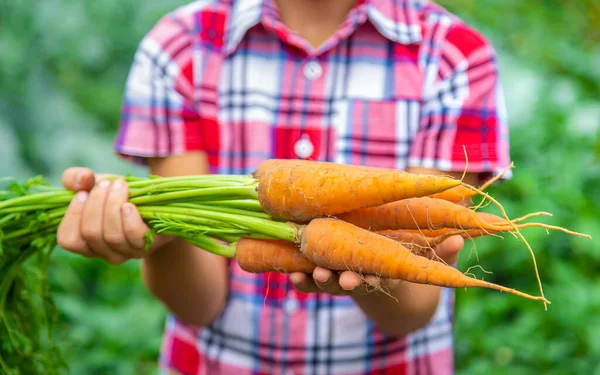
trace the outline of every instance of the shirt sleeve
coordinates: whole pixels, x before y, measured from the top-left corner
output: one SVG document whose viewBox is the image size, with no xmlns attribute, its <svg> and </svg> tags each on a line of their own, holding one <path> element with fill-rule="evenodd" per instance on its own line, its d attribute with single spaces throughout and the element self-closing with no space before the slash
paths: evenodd
<svg viewBox="0 0 600 375">
<path fill-rule="evenodd" d="M 184 21 L 171 14 L 162 18 L 142 40 L 135 53 L 133 62 L 125 86 L 119 128 L 114 144 L 115 151 L 124 158 L 144 165 L 147 158 L 182 154 L 203 149 L 201 133 L 203 122 L 198 113 L 194 97 L 193 55 L 191 32 Z"/>
<path fill-rule="evenodd" d="M 442 45 L 435 79 L 430 79 L 433 83 L 425 87 L 418 131 L 412 144 L 409 165 L 414 166 L 439 169 L 444 171 L 463 172 L 468 165 L 467 172 L 480 174 L 482 180 L 500 172 L 510 164 L 509 136 L 503 92 L 499 76 L 496 54 L 490 43 L 474 30 L 463 24 L 459 24 L 450 28 Z M 510 170 L 503 178 L 511 178 Z"/>
</svg>

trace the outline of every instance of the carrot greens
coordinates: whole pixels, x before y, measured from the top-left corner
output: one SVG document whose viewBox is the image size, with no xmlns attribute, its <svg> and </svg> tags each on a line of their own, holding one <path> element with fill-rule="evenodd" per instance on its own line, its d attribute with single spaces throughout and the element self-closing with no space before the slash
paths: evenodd
<svg viewBox="0 0 600 375">
<path fill-rule="evenodd" d="M 60 374 L 65 368 L 58 347 L 52 341 L 52 325 L 58 316 L 45 277 L 49 258 L 56 246 L 56 231 L 75 192 L 51 186 L 40 176 L 21 183 L 7 178 L 0 179 L 0 372 L 10 375 Z M 297 239 L 296 226 L 274 218 L 263 211 L 257 195 L 257 181 L 250 176 L 204 175 L 163 178 L 152 176 L 145 178 L 127 176 L 131 202 L 137 206 L 142 217 L 151 229 L 145 237 L 147 250 L 151 245 L 154 233 L 178 237 L 207 251 L 230 258 L 235 256 L 235 242 L 242 237 L 286 240 L 293 241 Z"/>
</svg>

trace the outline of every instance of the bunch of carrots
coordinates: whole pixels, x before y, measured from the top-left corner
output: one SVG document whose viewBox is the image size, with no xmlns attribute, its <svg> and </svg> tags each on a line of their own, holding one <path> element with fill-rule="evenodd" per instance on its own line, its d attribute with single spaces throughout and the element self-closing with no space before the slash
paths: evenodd
<svg viewBox="0 0 600 375">
<path fill-rule="evenodd" d="M 521 239 L 530 251 L 535 266 L 533 251 L 519 230 L 528 227 L 555 229 L 576 236 L 589 236 L 541 223 L 523 222 L 528 218 L 548 214 L 544 212 L 534 213 L 521 218 L 510 219 L 500 204 L 484 191 L 494 180 L 478 188 L 446 176 L 418 175 L 390 169 L 298 160 L 268 160 L 252 175 L 209 175 L 163 178 L 155 176 L 144 178 L 127 177 L 130 192 L 129 201 L 135 204 L 151 229 L 146 238 L 147 246 L 151 245 L 153 235 L 157 233 L 179 237 L 207 251 L 236 260 L 245 271 L 256 273 L 276 271 L 285 273 L 298 272 L 311 273 L 317 266 L 337 271 L 349 270 L 360 274 L 452 288 L 482 287 L 501 291 L 549 304 L 543 293 L 536 266 L 535 270 L 541 294 L 536 296 L 468 276 L 435 257 L 435 247 L 448 237 L 458 235 L 468 238 L 510 233 Z M 22 310 L 40 308 L 30 297 L 34 289 L 43 296 L 44 307 L 52 306 L 43 277 L 52 249 L 56 246 L 55 234 L 74 192 L 48 185 L 39 177 L 23 183 L 5 180 L 5 188 L 0 191 L 0 346 L 0 369 L 10 375 L 37 362 L 37 368 L 28 367 L 27 373 L 49 373 L 54 356 L 47 349 L 48 341 L 40 334 L 48 325 L 49 309 L 33 324 L 21 315 Z M 36 286 L 26 275 L 26 263 L 37 254 L 39 261 L 33 269 L 39 275 Z M 477 211 L 486 200 L 500 208 L 501 216 Z M 480 206 L 465 207 L 460 201 L 482 196 Z"/>
</svg>

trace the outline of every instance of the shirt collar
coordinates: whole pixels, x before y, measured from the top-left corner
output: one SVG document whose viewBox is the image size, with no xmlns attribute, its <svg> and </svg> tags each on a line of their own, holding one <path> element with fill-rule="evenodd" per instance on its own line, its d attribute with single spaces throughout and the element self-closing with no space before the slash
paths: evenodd
<svg viewBox="0 0 600 375">
<path fill-rule="evenodd" d="M 360 0 L 352 11 L 357 12 L 355 19 L 364 22 L 367 18 L 383 36 L 395 42 L 406 45 L 420 43 L 422 38 L 420 15 L 428 0 Z M 279 22 L 276 18 L 275 6 L 272 0 L 232 0 L 231 11 L 224 37 L 224 48 L 226 54 L 233 53 L 242 40 L 249 29 L 261 23 L 266 24 L 273 24 Z"/>
</svg>

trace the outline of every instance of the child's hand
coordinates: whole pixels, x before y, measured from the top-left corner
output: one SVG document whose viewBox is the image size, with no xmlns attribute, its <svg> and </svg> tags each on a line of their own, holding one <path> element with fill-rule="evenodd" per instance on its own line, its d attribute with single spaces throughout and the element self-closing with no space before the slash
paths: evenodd
<svg viewBox="0 0 600 375">
<path fill-rule="evenodd" d="M 142 258 L 149 253 L 143 249 L 145 245 L 144 236 L 150 229 L 143 221 L 139 213 L 133 204 L 128 203 L 128 187 L 124 180 L 120 179 L 110 182 L 107 175 L 96 175 L 90 170 L 86 168 L 70 168 L 64 172 L 62 178 L 63 184 L 67 189 L 78 192 L 71 202 L 65 215 L 58 229 L 57 238 L 58 245 L 67 250 L 84 256 L 101 258 L 114 265 L 123 263 L 133 258 L 137 259 Z M 164 243 L 167 239 L 157 236 L 154 241 L 155 248 L 160 243 Z"/>
<path fill-rule="evenodd" d="M 355 273 L 350 271 L 346 271 L 339 273 L 323 268 L 317 267 L 313 272 L 312 276 L 302 273 L 294 273 L 290 274 L 290 280 L 296 289 L 301 292 L 308 293 L 321 292 L 333 295 L 359 295 L 373 292 L 378 289 L 375 287 L 385 284 L 385 288 L 392 288 L 402 282 L 401 280 L 383 280 L 376 276 L 370 275 L 364 276 L 364 281 Z M 464 247 L 464 239 L 460 236 L 455 236 L 449 238 L 436 248 L 436 255 L 449 265 L 453 264 L 457 261 L 459 252 Z"/>
</svg>

